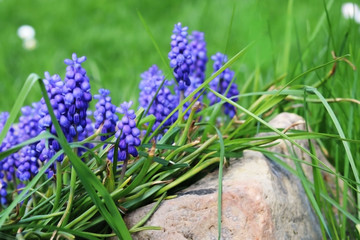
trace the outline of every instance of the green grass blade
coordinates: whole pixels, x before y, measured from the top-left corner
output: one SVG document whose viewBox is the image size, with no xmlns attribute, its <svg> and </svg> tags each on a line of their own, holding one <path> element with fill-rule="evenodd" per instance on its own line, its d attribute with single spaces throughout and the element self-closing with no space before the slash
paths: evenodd
<svg viewBox="0 0 360 240">
<path fill-rule="evenodd" d="M 221 239 L 221 233 L 222 215 L 222 192 L 223 186 L 222 182 L 223 176 L 223 172 L 224 160 L 225 150 L 223 137 L 219 129 L 215 127 L 215 129 L 217 133 L 219 138 L 220 150 L 219 172 L 218 175 L 218 239 Z"/>
<path fill-rule="evenodd" d="M 92 200 L 97 207 L 99 211 L 107 222 L 115 232 L 117 236 L 123 239 L 131 239 L 131 236 L 126 226 L 124 221 L 121 216 L 112 198 L 106 189 L 99 180 L 72 150 L 67 141 L 55 116 L 48 96 L 43 82 L 39 81 L 42 93 L 46 103 L 48 110 L 57 133 L 59 137 L 59 143 L 64 151 L 71 161 L 72 165 L 75 169 L 80 180 Z M 104 200 L 104 202 L 99 198 L 98 193 Z"/>
<path fill-rule="evenodd" d="M 134 229 L 136 229 L 140 227 L 144 224 L 146 223 L 146 222 L 152 215 L 156 210 L 164 198 L 165 198 L 166 194 L 165 192 L 158 200 L 156 203 L 148 213 L 137 223 L 130 229 L 130 232 L 134 231 Z"/>
<path fill-rule="evenodd" d="M 208 90 L 212 92 L 216 95 L 216 96 L 229 103 L 242 111 L 267 127 L 293 144 L 303 151 L 305 153 L 311 157 L 316 158 L 322 165 L 330 171 L 332 170 L 330 169 L 328 169 L 328 167 L 323 163 L 314 155 L 307 150 L 292 139 L 288 137 L 288 136 L 277 129 L 268 124 L 267 122 L 256 115 L 252 112 L 236 103 L 230 99 L 225 97 L 217 92 L 211 89 Z"/>
<path fill-rule="evenodd" d="M 14 209 L 17 204 L 23 200 L 25 195 L 27 195 L 28 191 L 34 187 L 35 185 L 44 174 L 45 172 L 54 162 L 62 153 L 63 155 L 63 151 L 60 151 L 54 155 L 40 170 L 36 176 L 30 181 L 19 195 L 15 197 L 15 198 L 5 210 L 1 213 L 0 224 L 0 229 L 1 229 L 4 223 L 13 209 Z"/>
<path fill-rule="evenodd" d="M 321 100 L 329 115 L 336 128 L 337 132 L 338 132 L 340 137 L 344 139 L 346 138 L 339 121 L 332 109 L 320 92 L 315 88 L 310 87 L 306 87 L 306 91 L 313 93 Z M 356 185 L 357 193 L 356 192 L 357 198 L 357 207 L 358 211 L 357 212 L 359 218 L 360 216 L 360 187 L 359 185 L 360 181 L 357 167 L 353 158 L 350 148 L 349 143 L 345 141 L 342 141 L 346 154 L 348 161 L 350 164 L 355 179 L 358 184 Z M 345 166 L 348 165 L 345 162 Z"/>
<path fill-rule="evenodd" d="M 13 106 L 8 119 L 7 120 L 5 125 L 0 133 L 0 144 L 1 144 L 5 137 L 8 131 L 15 120 L 15 119 L 17 115 L 20 111 L 21 107 L 23 107 L 23 104 L 26 98 L 36 81 L 37 81 L 41 78 L 39 76 L 33 73 L 29 75 L 29 76 L 25 82 Z"/>
<path fill-rule="evenodd" d="M 164 57 L 153 35 L 150 30 L 150 29 L 145 20 L 140 12 L 141 11 L 137 11 L 137 13 L 143 25 L 151 39 L 153 44 L 161 59 L 163 63 L 170 75 L 172 75 L 172 69 L 170 68 L 170 64 L 168 64 L 168 62 Z M 162 83 L 163 84 L 164 80 Z"/>
</svg>

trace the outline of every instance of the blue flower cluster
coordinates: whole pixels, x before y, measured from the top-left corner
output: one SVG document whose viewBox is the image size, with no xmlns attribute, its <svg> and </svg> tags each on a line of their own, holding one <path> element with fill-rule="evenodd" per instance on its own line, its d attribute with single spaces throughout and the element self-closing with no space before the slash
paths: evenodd
<svg viewBox="0 0 360 240">
<path fill-rule="evenodd" d="M 58 74 L 51 76 L 47 71 L 45 75 L 44 83 L 55 115 L 68 141 L 71 142 L 76 138 L 80 141 L 92 133 L 91 123 L 87 117 L 87 112 L 92 96 L 90 92 L 90 86 L 89 79 L 86 74 L 86 70 L 80 65 L 86 60 L 85 56 L 78 58 L 75 52 L 72 56 L 72 60 L 67 59 L 63 62 L 67 65 L 65 78 L 63 82 Z M 40 153 L 40 160 L 44 161 L 50 159 L 61 147 L 59 143 L 53 139 L 49 139 L 49 148 L 45 148 L 45 143 L 41 142 L 36 146 L 36 150 Z M 42 106 L 40 112 L 41 119 L 39 121 L 39 126 L 44 130 L 48 129 L 52 134 L 56 134 L 56 131 L 53 125 L 44 99 L 41 99 Z M 61 161 L 63 157 L 59 156 L 58 161 Z"/>
<path fill-rule="evenodd" d="M 110 91 L 105 89 L 100 89 L 98 94 L 93 97 L 98 100 L 94 114 L 88 110 L 89 104 L 92 99 L 89 80 L 85 69 L 80 65 L 87 59 L 83 57 L 78 58 L 76 54 L 72 54 L 72 59 L 67 59 L 64 61 L 67 66 L 64 82 L 58 74 L 52 75 L 45 71 L 45 78 L 43 81 L 55 116 L 59 123 L 64 134 L 69 142 L 77 141 L 81 141 L 94 134 L 94 130 L 99 129 L 102 125 L 102 132 L 104 135 L 99 138 L 104 140 L 113 135 L 120 138 L 118 158 L 123 161 L 131 155 L 135 157 L 138 155 L 136 147 L 140 145 L 140 131 L 136 126 L 134 110 L 130 109 L 132 102 L 128 103 L 124 102 L 119 109 L 111 103 Z M 0 201 L 1 205 L 7 205 L 9 195 L 7 189 L 10 185 L 12 188 L 22 186 L 24 181 L 28 181 L 38 173 L 40 168 L 56 154 L 61 148 L 60 144 L 54 139 L 42 139 L 22 148 L 17 152 L 10 155 L 0 161 Z M 12 125 L 0 146 L 0 152 L 6 151 L 16 145 L 37 136 L 44 131 L 48 131 L 56 136 L 56 131 L 43 97 L 39 102 L 35 103 L 31 106 L 22 107 L 18 124 Z M 1 132 L 10 114 L 6 113 L 0 113 L 0 132 Z M 56 164 L 47 169 L 47 174 L 49 178 L 53 176 L 56 169 Z M 86 149 L 80 147 L 77 152 L 80 157 Z M 114 147 L 108 153 L 109 158 L 113 159 Z M 122 113 L 123 117 L 120 121 L 117 112 Z M 91 148 L 92 144 L 86 142 L 85 147 Z M 62 162 L 63 156 L 59 156 L 57 160 Z"/>
<path fill-rule="evenodd" d="M 5 205 L 7 204 L 7 200 L 6 195 L 7 197 L 7 192 L 6 187 L 7 189 L 7 185 L 6 181 L 5 181 L 2 179 L 0 179 L 0 203 L 1 205 Z"/>
<path fill-rule="evenodd" d="M 14 153 L 1 160 L 0 163 L 0 178 L 4 178 L 6 181 L 10 181 L 14 178 L 15 172 L 16 167 L 19 165 L 19 155 L 18 153 Z M 4 139 L 0 146 L 0 152 L 3 152 L 20 143 L 19 138 L 20 140 L 20 135 L 17 127 L 13 126 L 11 126 Z M 2 131 L 5 124 L 9 116 L 10 115 L 7 112 L 0 114 L 0 127 L 1 131 Z"/>
<path fill-rule="evenodd" d="M 20 181 L 24 181 L 28 180 L 38 172 L 39 164 L 38 160 L 40 153 L 36 151 L 36 147 L 37 143 L 34 143 L 29 145 L 22 148 L 19 152 L 19 162 L 17 166 L 17 170 L 16 175 L 20 180 Z M 21 108 L 22 115 L 19 120 L 18 128 L 22 130 L 22 139 L 19 141 L 22 142 L 35 137 L 40 134 L 41 130 L 38 125 L 40 118 L 39 112 L 41 107 L 41 103 L 33 103 L 33 107 L 28 106 Z"/>
<path fill-rule="evenodd" d="M 234 72 L 227 68 L 210 83 L 210 88 L 224 95 L 227 91 L 226 97 L 230 98 L 239 94 L 239 92 L 236 83 L 232 82 L 234 76 Z M 219 52 L 214 55 L 210 58 L 214 61 L 213 67 L 214 73 L 220 69 L 225 62 L 227 62 L 227 56 Z M 232 105 L 226 102 L 223 109 L 225 114 L 226 114 L 231 118 L 235 116 L 236 112 L 236 108 Z M 220 98 L 216 97 L 212 92 L 208 92 L 208 97 L 210 101 L 210 105 L 220 102 Z M 231 99 L 234 101 L 238 101 L 237 97 Z"/>
<path fill-rule="evenodd" d="M 173 86 L 176 96 L 173 96 L 169 88 L 173 83 L 166 81 L 164 85 L 159 91 L 157 96 L 155 96 L 156 92 L 164 78 L 163 74 L 155 65 L 141 75 L 142 80 L 139 86 L 141 91 L 139 98 L 140 106 L 146 109 L 154 98 L 148 113 L 154 115 L 156 120 L 153 130 L 159 126 L 159 125 L 177 105 L 176 101 L 178 101 L 182 96 L 187 97 L 205 81 L 205 77 L 206 65 L 208 61 L 206 44 L 203 32 L 195 31 L 188 37 L 188 27 L 183 27 L 181 23 L 176 23 L 171 38 L 171 50 L 168 55 L 170 62 L 170 66 L 174 69 L 173 73 L 176 81 L 178 82 L 178 86 Z M 226 94 L 226 97 L 231 98 L 235 101 L 239 98 L 233 96 L 240 94 L 234 81 L 234 72 L 229 69 L 226 69 L 210 83 L 210 87 L 221 94 Z M 227 56 L 218 52 L 210 58 L 214 61 L 213 68 L 214 72 L 218 71 L 227 60 Z M 223 104 L 223 112 L 231 118 L 235 116 L 236 112 L 235 107 L 228 103 Z M 220 99 L 210 92 L 206 95 L 210 101 L 210 105 L 220 102 Z M 204 96 L 198 92 L 191 101 L 197 98 L 198 102 L 202 103 Z M 189 107 L 191 102 L 185 102 L 183 106 L 183 112 Z M 169 125 L 175 121 L 171 117 L 163 126 Z M 187 119 L 191 111 L 187 111 L 184 118 Z"/>
<path fill-rule="evenodd" d="M 190 75 L 191 85 L 195 85 L 196 87 L 205 81 L 205 77 L 206 65 L 208 60 L 207 56 L 206 41 L 205 43 L 204 33 L 202 32 L 197 31 L 193 31 L 191 35 L 189 36 L 190 42 L 190 47 L 192 54 L 191 53 L 193 63 L 190 67 Z"/>
<path fill-rule="evenodd" d="M 177 82 L 178 82 L 180 91 L 184 90 L 190 85 L 190 81 L 189 77 L 190 73 L 190 67 L 193 63 L 190 46 L 189 46 L 187 37 L 188 33 L 187 34 L 188 27 L 182 27 L 182 23 L 175 24 L 175 25 L 171 39 L 171 50 L 168 55 L 168 57 L 170 60 L 170 67 L 174 69 L 174 75 Z"/>
<path fill-rule="evenodd" d="M 2 131 L 4 127 L 9 116 L 9 113 L 7 112 L 1 112 L 0 115 L 0 132 Z"/>
<path fill-rule="evenodd" d="M 95 128 L 97 129 L 99 128 L 101 124 L 103 124 L 102 133 L 105 134 L 111 133 L 115 132 L 116 124 L 118 120 L 118 116 L 116 114 L 116 106 L 112 104 L 109 90 L 105 89 L 100 89 L 98 95 L 94 95 L 94 98 L 98 100 L 98 101 L 95 106 L 96 110 L 94 113 L 95 123 Z M 101 140 L 105 140 L 110 136 L 106 135 L 102 135 L 104 136 L 101 136 Z"/>
<path fill-rule="evenodd" d="M 65 135 L 70 142 L 71 138 L 69 135 L 69 122 L 66 116 L 68 109 L 64 101 L 64 93 L 63 95 L 64 84 L 59 75 L 56 74 L 52 76 L 47 72 L 45 72 L 45 79 L 43 80 L 50 100 L 50 103 L 53 109 L 56 118 L 59 122 Z M 44 147 L 47 145 L 44 140 L 39 142 L 36 147 L 36 150 L 39 154 L 39 158 L 42 162 L 46 161 L 50 159 L 54 156 L 56 152 L 60 150 L 60 144 L 54 139 L 49 139 L 48 147 Z M 47 107 L 43 97 L 40 102 L 41 106 L 39 113 L 40 117 L 39 123 L 39 127 L 43 130 L 49 130 L 52 134 L 56 135 L 56 130 L 53 124 Z M 62 157 L 58 157 L 58 161 L 62 161 Z"/>
<path fill-rule="evenodd" d="M 208 60 L 207 55 L 206 43 L 204 37 L 204 32 L 193 31 L 189 37 L 190 41 L 190 48 L 191 46 L 193 64 L 190 67 L 190 75 L 191 85 L 185 90 L 184 95 L 186 97 L 188 96 L 197 88 L 204 82 L 205 78 L 206 65 Z M 198 96 L 198 102 L 203 102 L 203 95 L 199 96 L 200 92 L 198 92 L 194 97 L 195 100 Z M 186 102 L 184 105 L 184 111 L 187 109 L 191 102 Z M 190 111 L 187 111 L 184 119 L 188 118 Z"/>
<path fill-rule="evenodd" d="M 64 101 L 68 108 L 66 117 L 69 122 L 65 125 L 69 125 L 69 133 L 71 137 L 75 137 L 77 134 L 81 134 L 85 130 L 87 123 L 86 119 L 87 115 L 86 113 L 89 107 L 89 103 L 92 99 L 92 96 L 90 92 L 90 86 L 89 79 L 86 74 L 86 70 L 80 65 L 86 60 L 85 56 L 78 58 L 75 52 L 72 56 L 72 60 L 67 59 L 63 62 L 69 66 L 66 68 L 66 76 L 64 80 L 65 84 L 64 91 Z"/>
<path fill-rule="evenodd" d="M 140 75 L 142 79 L 139 85 L 140 91 L 139 100 L 140 106 L 147 110 L 152 100 L 154 99 L 149 109 L 148 114 L 151 114 L 155 116 L 156 120 L 152 128 L 153 132 L 160 124 L 176 107 L 178 103 L 178 97 L 172 94 L 170 90 L 167 86 L 171 85 L 173 83 L 167 80 L 166 80 L 156 96 L 156 93 L 164 79 L 165 78 L 161 70 L 155 65 L 153 65 L 145 72 Z M 177 116 L 176 113 L 165 122 L 163 126 L 165 127 L 170 125 L 176 120 Z"/>
<path fill-rule="evenodd" d="M 120 137 L 119 145 L 114 147 L 118 147 L 118 160 L 124 160 L 128 159 L 129 155 L 136 157 L 138 156 L 138 152 L 136 148 L 141 142 L 139 138 L 140 134 L 140 130 L 136 126 L 136 122 L 135 120 L 136 116 L 133 109 L 132 111 L 130 108 L 133 102 L 129 101 L 131 102 L 126 102 L 122 103 L 120 108 L 116 110 L 123 115 L 122 119 L 117 123 L 118 130 L 115 135 L 116 139 Z M 114 149 L 111 149 L 108 154 L 108 159 L 113 159 L 114 155 Z"/>
<path fill-rule="evenodd" d="M 116 148 L 118 153 L 117 158 L 125 162 L 130 156 L 137 157 L 138 153 L 137 147 L 141 145 L 140 131 L 136 125 L 136 116 L 134 110 L 130 109 L 133 102 L 125 102 L 118 108 L 112 103 L 109 90 L 101 89 L 94 97 L 97 101 L 94 114 L 88 109 L 92 98 L 90 83 L 87 73 L 82 64 L 86 61 L 86 57 L 79 57 L 74 53 L 71 58 L 64 61 L 67 66 L 65 78 L 45 72 L 44 85 L 56 118 L 68 142 L 81 141 L 94 134 L 95 128 L 103 134 L 99 138 L 103 141 L 114 135 L 119 139 L 119 144 L 103 149 L 109 149 L 107 156 L 112 161 Z M 149 108 L 148 113 L 155 116 L 155 122 L 152 131 L 159 127 L 160 123 L 176 108 L 181 97 L 187 97 L 204 82 L 207 60 L 207 51 L 204 33 L 195 31 L 188 37 L 187 28 L 178 23 L 174 28 L 171 38 L 171 50 L 168 55 L 175 79 L 178 85 L 174 86 L 175 81 L 168 81 L 161 70 L 155 65 L 151 66 L 147 71 L 141 74 L 139 104 L 145 109 Z M 43 139 L 24 147 L 0 161 L 0 202 L 2 206 L 6 205 L 10 197 L 7 189 L 22 186 L 24 182 L 32 179 L 39 171 L 42 166 L 61 150 L 59 142 L 54 139 Z M 37 136 L 44 131 L 49 131 L 53 136 L 57 134 L 44 98 L 38 102 L 22 108 L 18 124 L 11 126 L 0 146 L 0 152 L 6 151 L 16 145 Z M 232 97 L 239 94 L 237 87 L 233 81 L 235 72 L 227 69 L 210 83 L 210 87 L 221 94 L 226 94 L 226 97 Z M 227 57 L 220 52 L 210 58 L 215 61 L 213 67 L 215 73 L 227 61 Z M 225 113 L 231 117 L 235 117 L 236 111 L 232 105 L 225 103 L 223 109 Z M 0 133 L 9 117 L 9 113 L 0 113 Z M 165 132 L 167 126 L 171 125 L 178 117 L 176 113 L 165 122 L 163 126 Z M 207 93 L 211 105 L 221 101 L 213 93 Z M 47 170 L 48 177 L 52 177 L 56 169 L 56 164 Z M 77 152 L 85 160 L 84 148 L 79 148 Z M 86 142 L 85 147 L 91 148 L 92 144 Z M 199 96 L 198 101 L 203 102 L 203 96 Z M 61 163 L 63 156 L 59 156 L 57 160 Z M 186 102 L 183 107 L 188 107 L 190 103 Z M 117 114 L 122 114 L 121 120 Z M 238 98 L 232 98 L 235 102 Z"/>
</svg>

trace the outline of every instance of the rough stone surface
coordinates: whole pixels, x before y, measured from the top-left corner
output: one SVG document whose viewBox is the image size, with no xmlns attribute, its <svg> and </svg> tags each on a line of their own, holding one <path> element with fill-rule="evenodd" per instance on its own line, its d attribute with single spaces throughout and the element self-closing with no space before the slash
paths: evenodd
<svg viewBox="0 0 360 240">
<path fill-rule="evenodd" d="M 309 164 L 312 164 L 312 160 L 310 156 L 302 151 L 299 147 L 292 145 L 289 141 L 285 140 L 276 140 L 278 144 L 267 149 L 273 152 L 283 154 L 287 156 L 293 155 L 307 163 L 308 164 L 303 163 L 301 164 L 305 174 L 307 178 L 313 181 L 313 167 Z M 305 120 L 300 116 L 296 114 L 284 112 L 279 114 L 268 123 L 275 128 L 282 129 L 286 131 L 291 128 L 292 129 L 306 131 Z M 342 181 L 337 181 L 335 175 L 327 171 L 322 171 L 321 173 L 324 180 L 327 184 L 327 186 L 335 197 L 339 192 L 336 190 L 337 186 L 343 189 L 344 185 Z M 315 154 L 320 161 L 319 166 L 324 169 L 335 172 L 335 168 L 331 165 L 324 155 L 317 143 L 312 139 L 313 146 L 314 145 L 316 154 Z M 306 138 L 301 140 L 296 140 L 297 143 L 302 147 L 309 150 L 309 142 Z M 278 155 L 279 158 L 290 166 L 295 169 L 294 161 L 288 158 Z M 350 190 L 348 193 L 348 197 L 354 199 Z M 270 135 L 275 133 L 262 133 L 258 135 Z M 342 203 L 342 197 L 341 192 L 339 197 L 340 203 Z M 349 206 L 349 209 L 351 212 L 354 206 Z M 334 208 L 335 213 L 338 210 Z"/>
<path fill-rule="evenodd" d="M 278 144 L 267 149 L 273 152 L 283 154 L 287 156 L 295 155 L 298 158 L 310 164 L 302 164 L 302 167 L 307 178 L 313 180 L 313 169 L 311 165 L 312 161 L 310 156 L 302 151 L 301 149 L 296 146 L 292 145 L 289 141 L 283 140 L 276 140 Z M 284 112 L 278 115 L 268 123 L 275 128 L 287 130 L 292 129 L 306 131 L 305 120 L 300 116 L 296 114 Z M 316 143 L 313 140 L 312 142 L 315 146 L 316 155 L 320 161 L 326 165 L 329 168 L 334 171 L 333 167 L 328 161 Z M 295 141 L 302 147 L 309 150 L 309 143 L 307 139 L 297 140 Z M 293 160 L 279 156 L 282 160 L 295 169 L 295 165 Z M 328 179 L 328 178 L 332 179 L 332 175 L 326 172 L 322 172 L 324 178 Z M 273 135 L 277 133 L 262 133 L 258 135 Z"/>
<path fill-rule="evenodd" d="M 221 239 L 321 239 L 319 224 L 299 180 L 280 165 L 267 158 L 263 154 L 253 151 L 244 151 L 244 156 L 239 159 L 232 159 L 228 168 L 224 169 L 223 181 L 222 230 Z M 143 231 L 133 235 L 134 239 L 217 239 L 218 230 L 217 225 L 217 172 L 215 171 L 178 194 L 177 198 L 165 201 L 161 204 L 159 208 L 146 224 L 147 225 L 163 227 L 158 231 Z M 294 114 L 283 113 L 269 123 L 278 128 L 286 128 L 292 126 L 298 129 L 304 124 L 293 124 L 304 119 Z M 132 226 L 140 220 L 151 209 L 153 203 L 138 209 L 125 217 L 128 226 Z M 288 147 L 284 141 L 280 141 L 279 145 L 272 147 L 271 150 L 286 154 Z M 312 177 L 312 168 L 305 170 L 306 175 Z M 312 161 L 306 156 L 302 156 L 305 161 Z M 307 147 L 307 140 L 300 143 Z M 291 160 L 283 159 L 291 165 Z M 321 159 L 326 161 L 322 154 Z"/>
</svg>

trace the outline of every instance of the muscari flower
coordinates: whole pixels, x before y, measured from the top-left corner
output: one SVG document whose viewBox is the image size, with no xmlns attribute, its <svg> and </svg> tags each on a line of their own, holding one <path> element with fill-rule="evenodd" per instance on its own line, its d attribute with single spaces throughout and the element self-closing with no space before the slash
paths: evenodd
<svg viewBox="0 0 360 240">
<path fill-rule="evenodd" d="M 189 37 L 190 41 L 189 45 L 190 45 L 191 52 L 193 64 L 190 67 L 190 73 L 189 77 L 191 81 L 191 83 L 189 87 L 185 89 L 184 96 L 187 97 L 197 88 L 204 82 L 205 76 L 206 64 L 208 60 L 207 55 L 206 43 L 204 39 L 204 33 L 202 32 L 194 31 Z M 200 92 L 198 92 L 194 97 L 195 100 L 199 96 L 198 101 L 202 103 L 203 95 L 200 96 L 199 97 Z M 191 102 L 186 102 L 184 105 L 184 111 L 187 109 Z M 187 111 L 184 117 L 188 118 L 190 111 Z"/>
<path fill-rule="evenodd" d="M 31 138 L 35 137 L 40 134 L 41 130 L 41 129 L 38 124 L 41 118 L 39 112 L 42 106 L 41 102 L 36 102 L 32 104 L 32 107 L 28 106 L 22 107 L 21 110 L 22 115 L 20 116 L 19 121 L 18 127 L 22 132 L 21 137 L 21 141 L 25 141 Z"/>
<path fill-rule="evenodd" d="M 50 73 L 45 73 L 45 78 L 44 82 L 56 117 L 68 141 L 72 142 L 76 136 L 80 140 L 85 138 L 91 134 L 91 122 L 87 117 L 87 112 L 89 104 L 92 98 L 90 91 L 90 86 L 89 79 L 86 74 L 86 70 L 80 66 L 86 60 L 85 56 L 78 58 L 75 52 L 72 56 L 72 60 L 68 59 L 64 61 L 67 64 L 65 81 L 63 82 L 59 76 L 57 75 L 50 76 Z M 45 142 L 40 142 L 35 149 L 41 153 L 39 159 L 43 161 L 50 159 L 56 152 L 60 150 L 61 146 L 56 140 L 50 139 L 48 148 L 45 148 Z M 44 99 L 41 100 L 43 105 L 41 109 L 40 114 L 42 117 L 39 122 L 42 129 L 49 129 L 52 134 L 56 134 L 56 131 L 51 121 Z M 62 161 L 62 156 L 59 156 L 58 161 Z"/>
<path fill-rule="evenodd" d="M 118 120 L 118 116 L 116 114 L 116 106 L 111 102 L 110 91 L 106 89 L 100 89 L 99 91 L 99 95 L 94 95 L 94 98 L 98 100 L 98 101 L 95 106 L 96 109 L 94 113 L 95 123 L 95 128 L 98 129 L 103 122 L 104 124 L 102 129 L 102 133 L 105 134 L 115 132 L 116 124 Z M 110 136 L 106 135 L 101 137 L 102 142 L 103 141 L 105 140 Z"/>
<path fill-rule="evenodd" d="M 28 180 L 38 172 L 39 165 L 38 158 L 40 154 L 36 151 L 36 147 L 37 143 L 34 143 L 29 145 L 22 148 L 19 152 L 19 163 L 17 167 L 16 176 L 20 181 L 24 181 Z M 22 130 L 21 138 L 21 142 L 25 141 L 29 139 L 37 136 L 41 132 L 41 128 L 37 125 L 40 119 L 39 111 L 41 107 L 41 103 L 33 103 L 33 107 L 28 106 L 21 108 L 22 115 L 19 119 L 18 127 Z"/>
<path fill-rule="evenodd" d="M 40 154 L 36 150 L 36 144 L 32 144 L 22 148 L 19 153 L 19 165 L 17 168 L 16 174 L 17 178 L 21 181 L 25 181 L 30 179 L 30 178 L 38 173 L 40 165 L 39 166 L 38 158 Z"/>
<path fill-rule="evenodd" d="M 67 111 L 67 107 L 65 104 L 63 91 L 64 83 L 61 79 L 59 75 L 56 74 L 52 76 L 47 72 L 45 72 L 45 79 L 43 80 L 47 91 L 48 96 L 56 118 L 59 122 L 63 129 L 65 135 L 68 135 L 69 129 L 69 124 L 64 124 L 64 118 Z M 41 107 L 39 113 L 41 117 L 39 121 L 39 125 L 41 129 L 46 130 L 44 129 L 49 129 L 52 134 L 56 134 L 56 129 L 52 123 L 50 115 L 44 99 L 43 97 L 40 102 L 41 102 Z"/>
<path fill-rule="evenodd" d="M 192 85 L 193 85 L 193 81 L 194 82 L 199 85 L 204 82 L 205 78 L 206 63 L 208 62 L 206 44 L 204 37 L 204 33 L 202 32 L 197 31 L 193 31 L 191 35 L 189 37 L 190 41 L 189 45 L 190 45 L 193 65 L 190 65 L 190 77 Z"/>
<path fill-rule="evenodd" d="M 14 175 L 16 169 L 19 164 L 19 156 L 17 152 L 6 157 L 0 161 L 0 179 L 5 179 L 3 180 L 9 181 L 13 180 Z M 20 136 L 18 127 L 14 126 L 11 126 L 0 146 L 0 152 L 3 152 L 7 150 L 20 143 Z M 0 116 L 0 125 L 1 131 L 3 130 L 3 126 L 4 126 L 10 114 L 6 113 L 1 113 Z"/>
<path fill-rule="evenodd" d="M 7 184 L 4 180 L 0 179 L 0 203 L 1 205 L 5 205 L 7 204 L 7 200 L 6 195 L 7 197 L 7 192 L 6 187 L 7 189 Z"/>
<path fill-rule="evenodd" d="M 19 165 L 19 153 L 14 153 L 0 161 L 0 205 L 7 205 L 7 190 L 8 182 L 15 180 L 14 178 L 16 169 Z M 11 126 L 0 146 L 0 153 L 7 150 L 20 143 L 20 135 L 17 127 Z M 3 128 L 9 116 L 10 115 L 6 112 L 0 114 L 0 132 L 3 131 Z"/>
<path fill-rule="evenodd" d="M 52 76 L 47 72 L 45 72 L 45 79 L 43 80 L 47 91 L 48 96 L 56 118 L 58 120 L 63 132 L 69 142 L 72 140 L 70 133 L 70 122 L 67 118 L 66 115 L 69 110 L 65 103 L 64 98 L 63 90 L 64 86 L 64 82 L 61 80 L 60 76 L 56 74 Z M 54 139 L 48 139 L 48 147 L 46 147 L 45 140 L 40 141 L 35 148 L 39 155 L 39 159 L 43 162 L 45 162 L 53 157 L 57 151 L 59 151 L 61 148 L 60 144 Z M 47 107 L 43 97 L 40 102 L 41 102 L 41 107 L 39 113 L 41 117 L 39 121 L 39 125 L 42 130 L 48 129 L 52 134 L 56 135 L 56 130 L 53 124 Z M 61 162 L 64 156 L 60 156 L 57 160 Z"/>
<path fill-rule="evenodd" d="M 190 67 L 193 62 L 191 53 L 191 49 L 188 43 L 187 36 L 188 35 L 187 31 L 188 27 L 182 27 L 182 23 L 177 23 L 174 28 L 173 33 L 171 36 L 171 50 L 168 55 L 168 57 L 170 60 L 170 67 L 174 69 L 174 74 L 175 78 L 179 85 L 179 89 L 182 91 L 186 89 L 190 84 L 189 73 L 190 75 Z"/>
<path fill-rule="evenodd" d="M 130 108 L 132 104 L 132 101 L 128 102 L 121 103 L 121 107 L 116 110 L 120 113 L 124 114 L 121 120 L 117 124 L 118 130 L 115 135 L 116 139 L 120 137 L 119 145 L 114 147 L 118 147 L 118 159 L 123 161 L 127 159 L 131 155 L 134 157 L 138 156 L 138 152 L 136 148 L 141 142 L 139 138 L 140 134 L 140 130 L 136 126 L 136 122 L 135 120 L 136 116 L 133 109 L 132 111 Z M 108 154 L 108 159 L 113 159 L 114 155 L 114 149 L 111 149 Z"/>
<path fill-rule="evenodd" d="M 157 91 L 165 77 L 160 69 L 155 65 L 153 65 L 145 72 L 140 75 L 142 79 L 139 85 L 140 90 L 139 99 L 140 106 L 147 110 L 153 98 L 154 100 L 148 111 L 148 115 L 154 115 L 156 119 L 152 128 L 153 132 L 167 116 L 177 107 L 178 101 L 177 96 L 172 94 L 167 86 L 173 84 L 166 80 L 156 96 Z M 176 114 L 175 114 L 165 122 L 163 126 L 165 127 L 171 125 L 177 118 Z"/>
<path fill-rule="evenodd" d="M 70 129 L 69 133 L 71 137 L 75 137 L 77 134 L 81 134 L 85 129 L 87 124 L 86 117 L 86 113 L 89 107 L 89 103 L 92 99 L 92 96 L 90 92 L 90 85 L 88 76 L 86 74 L 86 70 L 80 65 L 87 60 L 85 56 L 78 58 L 74 52 L 72 55 L 72 60 L 68 59 L 64 61 L 68 66 L 66 69 L 66 73 L 64 91 L 64 101 L 68 108 L 68 111 L 66 117 L 70 125 Z"/>
<path fill-rule="evenodd" d="M 224 95 L 229 87 L 229 90 L 226 95 L 227 98 L 230 98 L 239 94 L 236 83 L 231 83 L 234 77 L 234 72 L 227 68 L 219 75 L 212 81 L 210 83 L 210 88 L 216 91 L 221 94 Z M 227 56 L 221 53 L 217 53 L 210 58 L 214 61 L 213 68 L 214 72 L 218 71 L 222 67 L 223 63 L 227 62 Z M 223 109 L 225 114 L 227 114 L 231 119 L 236 114 L 236 110 L 234 106 L 228 103 L 224 103 L 224 107 Z M 210 101 L 210 105 L 220 102 L 220 98 L 216 97 L 212 92 L 208 92 L 208 97 Z M 234 102 L 238 101 L 238 97 L 232 99 Z"/>
<path fill-rule="evenodd" d="M 6 123 L 7 120 L 9 116 L 9 113 L 7 112 L 1 112 L 0 115 L 0 132 L 1 132 L 3 128 Z"/>
</svg>

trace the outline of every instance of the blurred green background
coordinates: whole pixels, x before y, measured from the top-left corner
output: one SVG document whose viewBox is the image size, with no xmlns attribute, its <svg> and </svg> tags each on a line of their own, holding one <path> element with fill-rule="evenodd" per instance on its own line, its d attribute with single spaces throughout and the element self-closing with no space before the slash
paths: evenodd
<svg viewBox="0 0 360 240">
<path fill-rule="evenodd" d="M 324 4 L 323 0 L 301 1 L 294 1 L 292 8 L 288 9 L 288 1 L 283 0 L 253 1 L 218 0 L 210 1 L 197 0 L 189 1 L 94 1 L 82 0 L 76 1 L 34 0 L 30 1 L 10 0 L 0 0 L 0 111 L 9 111 L 28 75 L 33 72 L 42 76 L 45 71 L 63 76 L 65 72 L 64 58 L 70 58 L 73 52 L 87 56 L 88 60 L 84 65 L 91 77 L 92 93 L 96 93 L 99 88 L 109 88 L 116 104 L 126 100 L 137 101 L 138 87 L 141 73 L 146 70 L 153 64 L 157 64 L 168 74 L 167 68 L 162 62 L 136 11 L 142 14 L 165 58 L 170 49 L 170 36 L 175 23 L 180 22 L 189 27 L 190 32 L 196 30 L 205 32 L 209 56 L 219 51 L 224 52 L 231 57 L 248 44 L 254 42 L 249 52 L 232 67 L 237 73 L 237 83 L 241 86 L 255 72 L 259 75 L 263 84 L 270 82 L 287 72 L 288 78 L 332 59 L 330 52 L 333 49 L 344 54 L 351 51 L 347 45 L 342 45 L 349 33 L 347 41 L 353 41 L 352 49 L 353 57 L 357 57 L 357 46 L 358 27 L 354 22 L 343 19 L 341 15 L 341 1 L 333 1 L 328 11 L 331 22 L 331 29 L 324 15 Z M 36 32 L 37 48 L 30 51 L 22 48 L 22 41 L 17 35 L 17 29 L 24 24 L 32 25 Z M 321 69 L 307 78 L 303 78 L 298 83 L 314 82 L 324 75 L 330 69 Z M 40 99 L 40 91 L 36 86 L 28 99 L 27 104 Z M 210 62 L 207 70 L 211 73 L 212 67 Z M 335 84 L 343 84 L 340 79 Z"/>
</svg>

